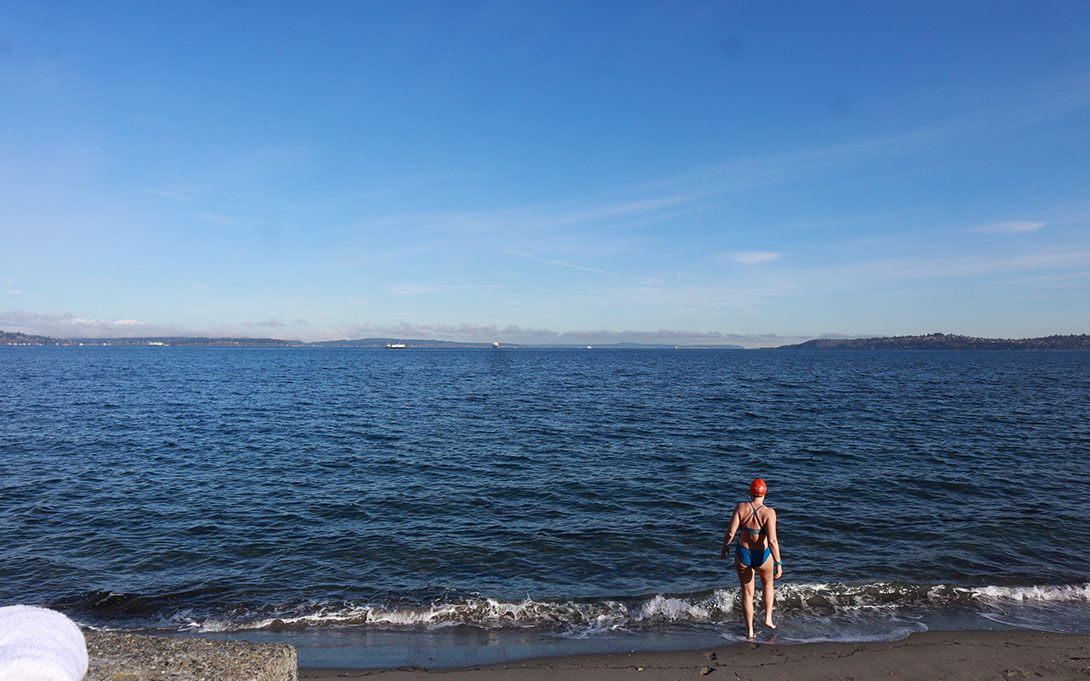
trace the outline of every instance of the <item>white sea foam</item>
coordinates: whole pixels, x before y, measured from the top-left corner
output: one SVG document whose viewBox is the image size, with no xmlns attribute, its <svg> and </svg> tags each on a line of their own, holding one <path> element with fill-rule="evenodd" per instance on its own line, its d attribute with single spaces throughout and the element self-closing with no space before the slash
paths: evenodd
<svg viewBox="0 0 1090 681">
<path fill-rule="evenodd" d="M 507 600 L 485 597 L 464 598 L 415 606 L 308 602 L 283 608 L 266 608 L 259 612 L 234 612 L 224 617 L 197 618 L 188 611 L 173 618 L 176 625 L 205 632 L 252 629 L 336 626 L 379 629 L 433 629 L 457 626 L 487 628 L 533 628 L 553 631 L 565 636 L 580 638 L 617 630 L 649 630 L 661 625 L 715 625 L 736 618 L 741 605 L 739 588 L 725 588 L 699 594 L 657 594 L 646 598 L 587 600 Z M 1090 584 L 1012 587 L 1004 586 L 964 587 L 879 582 L 855 585 L 829 583 L 787 584 L 777 589 L 777 612 L 786 617 L 801 617 L 815 622 L 827 618 L 880 618 L 918 611 L 941 611 L 947 608 L 987 608 L 996 603 L 1070 603 L 1082 606 L 1090 601 Z"/>
<path fill-rule="evenodd" d="M 705 620 L 709 618 L 709 610 L 699 602 L 695 603 L 681 598 L 666 597 L 658 595 L 643 604 L 635 614 L 637 619 L 643 620 L 656 619 L 663 619 L 669 621 Z"/>
<path fill-rule="evenodd" d="M 1071 585 L 1037 586 L 1013 587 L 989 586 L 972 589 L 958 589 L 968 593 L 973 598 L 983 601 L 1054 602 L 1090 602 L 1090 583 Z"/>
</svg>

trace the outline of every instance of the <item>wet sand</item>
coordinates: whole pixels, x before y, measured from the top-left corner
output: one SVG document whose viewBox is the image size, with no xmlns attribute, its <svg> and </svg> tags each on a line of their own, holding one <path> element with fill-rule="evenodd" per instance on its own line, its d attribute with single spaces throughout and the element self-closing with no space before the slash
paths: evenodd
<svg viewBox="0 0 1090 681">
<path fill-rule="evenodd" d="M 480 667 L 429 670 L 420 668 L 353 670 L 301 668 L 299 678 L 311 681 L 327 681 L 370 678 L 385 681 L 417 681 L 440 678 L 444 681 L 586 681 L 632 679 L 643 681 L 670 681 L 700 678 L 763 681 L 876 680 L 889 679 L 931 681 L 1046 679 L 1090 679 L 1090 636 L 1018 631 L 996 632 L 958 631 L 934 631 L 917 634 L 901 641 L 876 643 L 823 643 L 798 645 L 756 644 L 733 644 L 700 651 L 642 652 L 549 658 Z"/>
</svg>

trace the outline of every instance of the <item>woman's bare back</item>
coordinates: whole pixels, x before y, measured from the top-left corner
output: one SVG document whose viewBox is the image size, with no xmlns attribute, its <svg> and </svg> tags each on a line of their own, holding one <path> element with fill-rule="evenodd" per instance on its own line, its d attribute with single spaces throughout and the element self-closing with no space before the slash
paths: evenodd
<svg viewBox="0 0 1090 681">
<path fill-rule="evenodd" d="M 739 517 L 740 521 L 739 530 L 739 542 L 744 547 L 754 549 L 763 549 L 768 546 L 768 534 L 767 529 L 769 522 L 775 517 L 775 511 L 767 506 L 754 504 L 750 502 L 740 502 L 736 508 L 735 512 Z"/>
</svg>

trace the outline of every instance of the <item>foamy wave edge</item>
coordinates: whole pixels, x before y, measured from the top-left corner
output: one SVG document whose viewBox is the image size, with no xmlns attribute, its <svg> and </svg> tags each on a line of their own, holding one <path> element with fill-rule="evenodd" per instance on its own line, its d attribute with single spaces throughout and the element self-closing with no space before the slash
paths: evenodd
<svg viewBox="0 0 1090 681">
<path fill-rule="evenodd" d="M 532 628 L 556 631 L 578 636 L 617 630 L 639 630 L 667 624 L 716 624 L 734 616 L 741 607 L 739 588 L 727 588 L 689 595 L 660 595 L 627 599 L 575 600 L 536 600 L 529 597 L 520 601 L 475 597 L 415 606 L 354 605 L 342 603 L 308 602 L 280 608 L 264 608 L 259 611 L 232 612 L 222 617 L 197 617 L 181 612 L 171 619 L 176 627 L 202 633 L 277 628 L 344 627 L 382 629 L 430 629 L 460 626 L 484 628 Z M 781 612 L 830 613 L 844 610 L 987 605 L 1005 602 L 1090 603 L 1090 584 L 1039 586 L 994 586 L 972 587 L 886 583 L 854 585 L 834 584 L 783 585 L 777 588 L 777 607 Z"/>
<path fill-rule="evenodd" d="M 1081 601 L 1090 603 L 1090 583 L 1085 584 L 1046 586 L 1007 587 L 991 586 L 965 589 L 973 598 L 983 601 L 1054 602 L 1077 602 Z"/>
</svg>

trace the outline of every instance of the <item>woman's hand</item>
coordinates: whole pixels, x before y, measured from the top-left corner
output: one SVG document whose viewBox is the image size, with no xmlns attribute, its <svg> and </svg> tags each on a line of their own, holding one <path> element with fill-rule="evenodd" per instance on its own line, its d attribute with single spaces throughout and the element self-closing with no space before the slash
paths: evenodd
<svg viewBox="0 0 1090 681">
<path fill-rule="evenodd" d="M 782 577 L 783 571 L 782 564 L 777 564 L 776 567 L 775 575 L 775 579 L 778 579 Z"/>
</svg>

